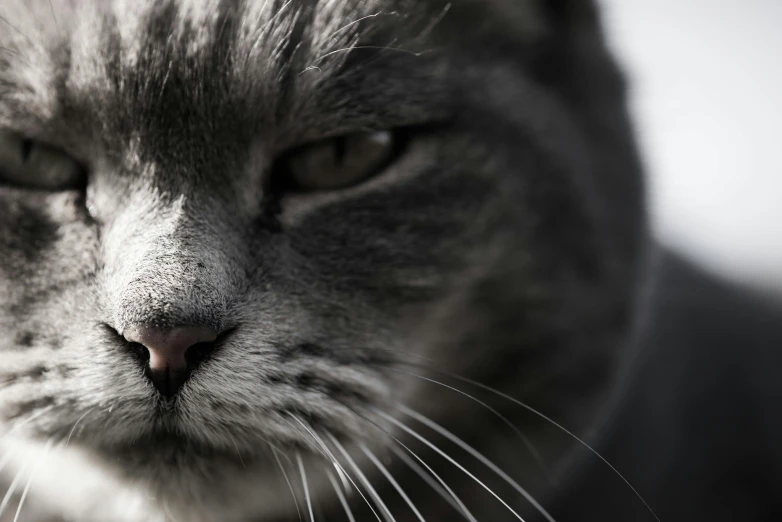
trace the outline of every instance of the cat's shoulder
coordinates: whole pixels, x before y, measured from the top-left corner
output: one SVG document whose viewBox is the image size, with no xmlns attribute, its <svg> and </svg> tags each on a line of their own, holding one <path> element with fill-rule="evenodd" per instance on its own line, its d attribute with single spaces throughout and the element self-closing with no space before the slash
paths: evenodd
<svg viewBox="0 0 782 522">
<path fill-rule="evenodd" d="M 782 397 L 782 302 L 731 282 L 668 249 L 659 248 L 651 261 L 633 347 L 625 364 L 624 382 L 595 440 L 595 447 L 635 488 L 661 520 L 763 521 L 782 519 L 782 509 L 773 484 L 782 483 L 782 416 L 778 415 Z M 588 520 L 655 520 L 646 507 L 613 470 L 586 451 L 576 461 L 571 481 L 558 496 L 558 504 L 564 513 L 590 513 Z"/>
</svg>

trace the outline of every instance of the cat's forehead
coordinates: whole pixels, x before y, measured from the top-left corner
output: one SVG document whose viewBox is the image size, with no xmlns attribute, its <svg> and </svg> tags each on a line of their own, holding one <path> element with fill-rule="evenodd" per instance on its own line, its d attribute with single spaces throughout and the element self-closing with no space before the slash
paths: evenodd
<svg viewBox="0 0 782 522">
<path fill-rule="evenodd" d="M 66 111 L 73 115 L 90 111 L 105 123 L 133 128 L 139 123 L 176 123 L 158 121 L 161 116 L 180 120 L 186 112 L 196 120 L 238 120 L 247 115 L 257 122 L 278 109 L 282 98 L 293 104 L 317 96 L 327 96 L 331 86 L 352 90 L 358 100 L 360 90 L 384 90 L 387 95 L 404 89 L 382 89 L 379 75 L 346 75 L 354 61 L 377 66 L 387 57 L 415 57 L 427 44 L 418 38 L 429 20 L 422 9 L 404 1 L 356 0 L 294 1 L 130 0 L 62 2 L 7 0 L 0 5 L 1 23 L 11 30 L 0 31 L 0 125 L 27 119 L 47 122 Z M 134 130 L 145 134 L 147 128 Z"/>
</svg>

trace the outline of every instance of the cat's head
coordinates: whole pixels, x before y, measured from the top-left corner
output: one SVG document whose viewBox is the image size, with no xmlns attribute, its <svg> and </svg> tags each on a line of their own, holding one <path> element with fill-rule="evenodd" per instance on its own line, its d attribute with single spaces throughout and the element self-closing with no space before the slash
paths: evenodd
<svg viewBox="0 0 782 522">
<path fill-rule="evenodd" d="M 584 2 L 292 1 L 93 1 L 58 3 L 4 0 L 0 10 L 0 416 L 19 435 L 86 448 L 140 483 L 158 484 L 158 490 L 194 491 L 204 484 L 222 491 L 245 490 L 263 483 L 276 451 L 318 455 L 319 441 L 388 445 L 382 430 L 394 431 L 377 411 L 393 413 L 401 402 L 447 419 L 447 407 L 427 400 L 425 383 L 409 374 L 425 365 L 476 377 L 501 374 L 494 385 L 506 390 L 609 367 L 617 335 L 624 331 L 637 255 L 644 238 L 641 181 L 626 125 L 621 80 L 605 53 L 593 11 Z M 550 403 L 569 407 L 552 383 Z"/>
</svg>

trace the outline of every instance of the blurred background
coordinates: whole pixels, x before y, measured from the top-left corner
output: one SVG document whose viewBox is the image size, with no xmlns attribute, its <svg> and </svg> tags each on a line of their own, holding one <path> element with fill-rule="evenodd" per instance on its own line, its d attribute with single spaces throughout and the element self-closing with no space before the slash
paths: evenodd
<svg viewBox="0 0 782 522">
<path fill-rule="evenodd" d="M 601 0 L 610 40 L 631 81 L 632 108 L 649 177 L 652 217 L 659 236 L 689 253 L 691 257 L 734 280 L 782 295 L 782 28 L 782 0 Z"/>
</svg>

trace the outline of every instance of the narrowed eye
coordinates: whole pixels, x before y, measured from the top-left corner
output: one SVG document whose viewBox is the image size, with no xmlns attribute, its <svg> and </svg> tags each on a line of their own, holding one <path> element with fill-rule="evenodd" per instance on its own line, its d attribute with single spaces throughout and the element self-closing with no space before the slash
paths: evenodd
<svg viewBox="0 0 782 522">
<path fill-rule="evenodd" d="M 354 185 L 377 174 L 394 159 L 400 150 L 400 138 L 397 133 L 390 131 L 380 131 L 352 134 L 326 140 L 303 146 L 288 153 L 279 161 L 276 176 L 283 177 L 279 182 L 286 187 L 296 191 L 317 191 L 339 189 Z"/>
<path fill-rule="evenodd" d="M 28 140 L 8 132 L 0 131 L 0 185 L 5 184 L 26 188 L 55 191 L 78 189 L 84 185 L 86 175 L 83 166 L 65 153 L 52 147 L 33 140 Z"/>
</svg>

